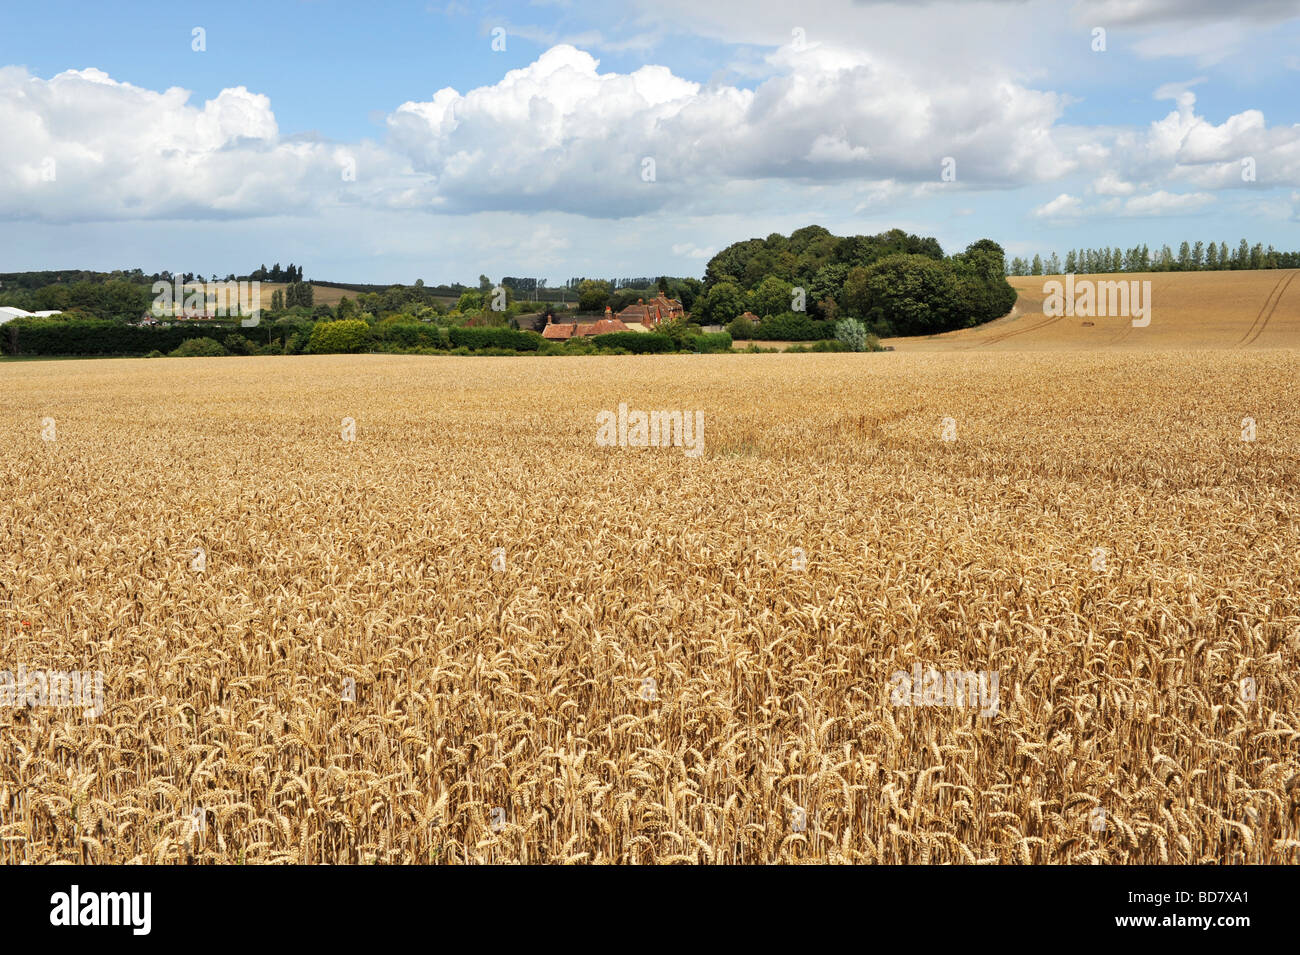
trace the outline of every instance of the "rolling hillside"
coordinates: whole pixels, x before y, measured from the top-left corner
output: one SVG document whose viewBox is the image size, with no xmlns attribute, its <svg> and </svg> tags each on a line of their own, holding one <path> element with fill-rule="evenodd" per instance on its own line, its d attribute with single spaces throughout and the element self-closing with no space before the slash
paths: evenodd
<svg viewBox="0 0 1300 955">
<path fill-rule="evenodd" d="M 1238 349 L 1245 348 L 1300 347 L 1300 282 L 1295 281 L 1299 269 L 1137 274 L 1076 275 L 1075 281 L 1151 281 L 1151 321 L 1146 327 L 1134 327 L 1129 318 L 1115 317 L 1049 316 L 1044 313 L 1044 282 L 1064 279 L 1060 276 L 1013 277 L 1008 280 L 1021 294 L 1011 314 L 981 327 L 921 338 L 894 338 L 885 342 L 900 351 L 953 350 L 1012 350 L 1190 348 Z"/>
</svg>

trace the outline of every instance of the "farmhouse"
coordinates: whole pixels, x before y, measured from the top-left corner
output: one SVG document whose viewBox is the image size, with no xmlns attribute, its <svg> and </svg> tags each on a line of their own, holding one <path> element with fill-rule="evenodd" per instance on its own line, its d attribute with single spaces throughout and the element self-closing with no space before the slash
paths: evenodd
<svg viewBox="0 0 1300 955">
<path fill-rule="evenodd" d="M 629 305 L 618 313 L 617 319 L 629 325 L 640 325 L 647 330 L 652 330 L 661 323 L 684 315 L 684 309 L 680 301 L 668 298 L 661 293 L 648 303 L 641 299 L 634 305 Z"/>
<path fill-rule="evenodd" d="M 556 323 L 549 319 L 542 332 L 543 337 L 552 340 L 566 340 L 576 337 L 586 337 L 614 332 L 633 331 L 626 324 L 613 316 L 608 306 L 604 317 L 594 322 L 581 323 L 577 322 Z"/>
</svg>

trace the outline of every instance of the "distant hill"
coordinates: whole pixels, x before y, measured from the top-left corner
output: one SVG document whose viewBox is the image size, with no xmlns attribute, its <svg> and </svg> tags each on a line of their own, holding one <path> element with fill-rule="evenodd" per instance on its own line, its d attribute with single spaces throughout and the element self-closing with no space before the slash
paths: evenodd
<svg viewBox="0 0 1300 955">
<path fill-rule="evenodd" d="M 1133 327 L 1130 317 L 1051 316 L 1044 314 L 1044 283 L 1051 280 L 1065 282 L 1062 276 L 1009 277 L 1009 281 L 1019 294 L 1015 307 L 1009 315 L 978 327 L 923 337 L 887 339 L 898 351 L 1009 350 L 1188 348 L 1227 349 L 1277 347 L 1300 348 L 1300 269 L 1135 273 L 1075 275 L 1075 281 L 1151 281 L 1151 322 L 1145 327 Z"/>
</svg>

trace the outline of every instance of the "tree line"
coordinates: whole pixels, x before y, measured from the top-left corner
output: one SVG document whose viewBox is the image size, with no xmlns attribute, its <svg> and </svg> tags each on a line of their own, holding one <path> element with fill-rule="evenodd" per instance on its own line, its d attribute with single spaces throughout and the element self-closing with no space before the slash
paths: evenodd
<svg viewBox="0 0 1300 955">
<path fill-rule="evenodd" d="M 1252 245 L 1244 238 L 1231 250 L 1226 242 L 1182 242 L 1176 254 L 1167 243 L 1153 254 L 1146 244 L 1129 248 L 1114 247 L 1070 249 L 1063 258 L 1055 251 L 1046 257 L 1036 254 L 1030 259 L 1013 257 L 1007 267 L 1007 274 L 1014 276 L 1125 272 L 1269 269 L 1300 267 L 1300 252 L 1279 252 L 1271 244 L 1265 248 L 1260 242 Z"/>
</svg>

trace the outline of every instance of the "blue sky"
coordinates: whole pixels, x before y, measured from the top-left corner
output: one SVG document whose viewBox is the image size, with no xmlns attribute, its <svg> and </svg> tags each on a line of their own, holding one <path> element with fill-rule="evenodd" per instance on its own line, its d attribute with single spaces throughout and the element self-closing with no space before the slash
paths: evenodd
<svg viewBox="0 0 1300 955">
<path fill-rule="evenodd" d="M 1282 0 L 1105 0 L 895 4 L 809 0 L 797 6 L 742 0 L 626 2 L 451 3 L 283 3 L 43 4 L 8 10 L 0 40 L 0 125 L 8 131 L 0 166 L 0 270 L 82 267 L 244 272 L 264 262 L 304 262 L 311 278 L 358 281 L 474 281 L 480 273 L 548 277 L 701 274 L 708 255 L 733 241 L 817 222 L 841 234 L 899 227 L 937 236 L 949 252 L 987 235 L 1017 255 L 1095 245 L 1241 239 L 1300 249 L 1300 8 Z M 955 160 L 956 180 L 940 178 L 944 157 Z M 1105 51 L 1093 50 L 1095 28 L 1105 29 Z M 193 29 L 202 28 L 205 50 L 193 50 Z"/>
</svg>

